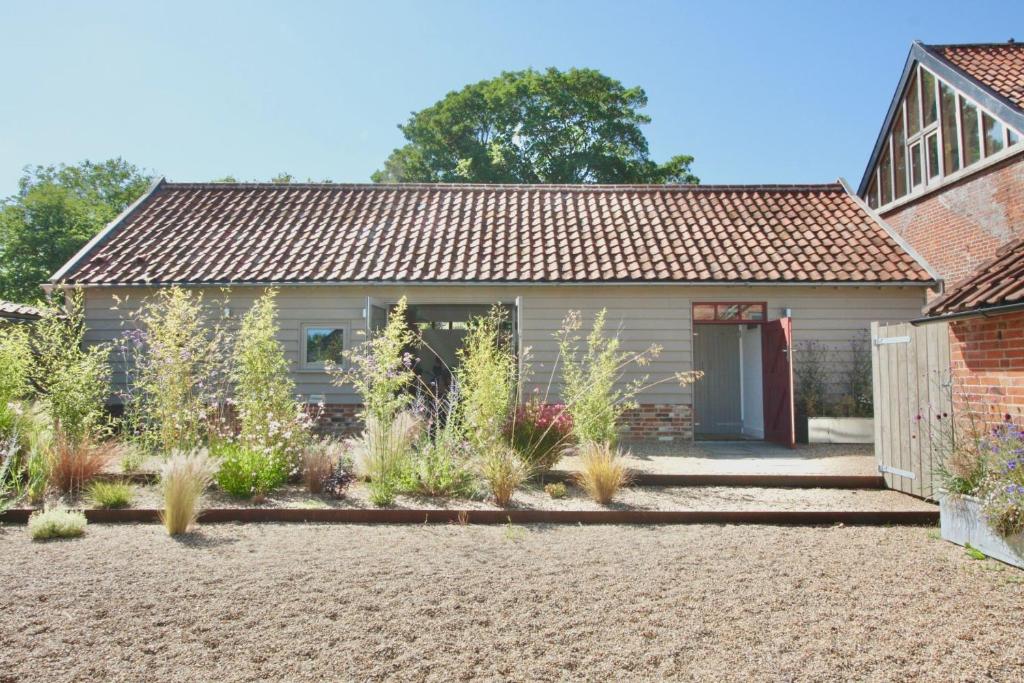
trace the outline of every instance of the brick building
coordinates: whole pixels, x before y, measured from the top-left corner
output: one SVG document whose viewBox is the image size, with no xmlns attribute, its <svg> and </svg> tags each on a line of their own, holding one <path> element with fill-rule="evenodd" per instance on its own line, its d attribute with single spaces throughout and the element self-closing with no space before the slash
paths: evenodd
<svg viewBox="0 0 1024 683">
<path fill-rule="evenodd" d="M 1024 145 L 1020 144 L 1024 123 L 1024 46 L 1012 42 L 1001 44 L 932 46 L 914 42 L 859 190 L 860 196 L 944 279 L 943 291 L 926 306 L 924 322 L 949 321 L 954 402 L 962 415 L 969 407 L 991 423 L 1024 417 L 1024 241 Z"/>
</svg>

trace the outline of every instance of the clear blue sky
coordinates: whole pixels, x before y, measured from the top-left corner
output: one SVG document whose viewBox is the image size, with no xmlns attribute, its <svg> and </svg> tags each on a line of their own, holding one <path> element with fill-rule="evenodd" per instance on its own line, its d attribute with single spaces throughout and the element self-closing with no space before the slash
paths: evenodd
<svg viewBox="0 0 1024 683">
<path fill-rule="evenodd" d="M 0 111 L 0 196 L 14 192 L 22 166 L 118 156 L 177 181 L 203 181 L 230 174 L 243 179 L 265 179 L 285 170 L 300 178 L 365 181 L 402 138 L 395 125 L 451 90 L 514 68 L 591 67 L 648 92 L 651 123 L 646 130 L 655 160 L 683 152 L 696 156 L 694 170 L 705 183 L 816 182 L 859 178 L 913 38 L 929 42 L 973 42 L 1024 39 L 1024 2 L 855 2 L 603 2 L 392 1 L 338 2 L 65 2 L 0 0 L 0 62 L 5 66 Z"/>
</svg>

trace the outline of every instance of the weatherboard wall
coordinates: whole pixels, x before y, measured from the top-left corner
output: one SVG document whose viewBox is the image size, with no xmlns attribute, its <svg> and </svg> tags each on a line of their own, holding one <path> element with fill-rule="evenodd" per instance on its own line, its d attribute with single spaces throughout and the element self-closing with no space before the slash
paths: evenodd
<svg viewBox="0 0 1024 683">
<path fill-rule="evenodd" d="M 767 302 L 769 318 L 779 317 L 785 308 L 792 311 L 795 342 L 816 341 L 833 349 L 831 369 L 840 374 L 850 360 L 850 344 L 860 335 L 865 335 L 871 321 L 898 322 L 918 317 L 926 295 L 922 286 L 825 286 L 547 285 L 467 286 L 324 285 L 279 287 L 279 338 L 293 364 L 293 377 L 300 395 L 323 396 L 327 403 L 351 404 L 359 401 L 350 388 L 334 386 L 325 372 L 298 368 L 301 324 L 332 323 L 347 327 L 347 345 L 361 341 L 360 331 L 365 330 L 364 310 L 368 295 L 381 303 L 392 303 L 405 294 L 411 303 L 512 303 L 521 298 L 522 347 L 528 349 L 532 388 L 545 392 L 557 358 L 555 334 L 569 310 L 581 310 L 587 326 L 600 308 L 608 308 L 608 328 L 620 332 L 623 349 L 638 352 L 655 343 L 663 350 L 646 368 L 630 367 L 623 380 L 630 381 L 648 375 L 653 382 L 692 368 L 692 336 L 691 303 L 704 301 Z M 113 341 L 133 326 L 133 315 L 153 288 L 87 288 L 85 308 L 88 342 Z M 692 391 L 669 380 L 639 397 L 643 404 L 692 404 Z M 231 320 L 236 322 L 265 288 L 239 285 L 228 293 Z M 123 363 L 119 353 L 112 354 L 116 382 L 124 382 Z M 216 287 L 201 290 L 207 300 L 222 299 L 226 292 Z"/>
</svg>

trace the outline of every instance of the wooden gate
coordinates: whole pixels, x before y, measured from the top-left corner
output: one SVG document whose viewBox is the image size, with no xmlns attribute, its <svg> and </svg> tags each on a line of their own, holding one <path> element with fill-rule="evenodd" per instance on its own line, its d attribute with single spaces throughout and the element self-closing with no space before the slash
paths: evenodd
<svg viewBox="0 0 1024 683">
<path fill-rule="evenodd" d="M 936 490 L 934 469 L 945 452 L 951 432 L 952 400 L 948 323 L 935 323 L 916 327 L 906 323 L 888 325 L 871 323 L 875 445 L 875 453 L 879 468 L 890 488 L 925 498 L 931 498 Z"/>
</svg>

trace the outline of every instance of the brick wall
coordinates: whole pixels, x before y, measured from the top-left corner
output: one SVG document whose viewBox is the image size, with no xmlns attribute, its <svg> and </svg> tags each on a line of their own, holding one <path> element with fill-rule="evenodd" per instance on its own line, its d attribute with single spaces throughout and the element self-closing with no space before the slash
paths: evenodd
<svg viewBox="0 0 1024 683">
<path fill-rule="evenodd" d="M 623 440 L 657 440 L 674 441 L 693 440 L 692 406 L 685 404 L 641 404 L 638 409 L 629 411 L 624 415 Z M 361 406 L 353 404 L 327 404 L 320 410 L 319 431 L 339 436 L 352 436 L 361 429 L 361 423 L 356 415 Z M 310 408 L 315 412 L 320 409 Z"/>
<path fill-rule="evenodd" d="M 999 247 L 1017 237 L 1024 236 L 1024 155 L 1017 155 L 907 204 L 881 214 L 884 219 L 946 279 L 947 286 L 963 278 L 992 256 Z"/>
<path fill-rule="evenodd" d="M 637 409 L 627 411 L 623 418 L 622 439 L 627 440 L 639 441 L 646 440 L 675 441 L 687 441 L 693 439 L 693 417 L 692 406 L 688 404 L 640 404 Z"/>
<path fill-rule="evenodd" d="M 954 406 L 957 413 L 964 416 L 969 410 L 981 417 L 983 422 L 992 427 L 1004 421 L 1006 415 L 1019 424 L 1024 416 L 1024 312 L 985 318 L 975 318 L 952 322 L 950 326 L 951 360 L 954 389 Z"/>
</svg>

